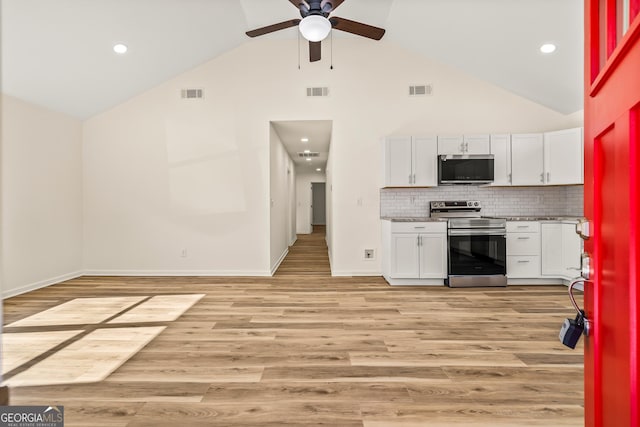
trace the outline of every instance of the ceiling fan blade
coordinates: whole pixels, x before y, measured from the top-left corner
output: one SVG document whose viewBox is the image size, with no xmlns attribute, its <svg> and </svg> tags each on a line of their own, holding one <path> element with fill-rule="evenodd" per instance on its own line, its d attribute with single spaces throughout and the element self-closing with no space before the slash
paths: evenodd
<svg viewBox="0 0 640 427">
<path fill-rule="evenodd" d="M 376 40 L 380 40 L 385 33 L 384 29 L 339 17 L 331 17 L 330 20 L 333 28 L 339 30 Z"/>
<path fill-rule="evenodd" d="M 300 4 L 304 4 L 308 9 L 309 6 L 307 2 L 303 0 L 290 0 L 288 1 L 298 9 L 300 8 Z"/>
<path fill-rule="evenodd" d="M 300 23 L 301 19 L 294 19 L 290 20 L 271 25 L 249 31 L 246 32 L 246 35 L 250 37 L 255 37 L 259 36 L 284 29 L 296 26 Z"/>
<path fill-rule="evenodd" d="M 310 62 L 315 62 L 320 60 L 321 58 L 321 42 L 311 42 L 310 40 L 309 45 L 309 54 Z"/>
</svg>

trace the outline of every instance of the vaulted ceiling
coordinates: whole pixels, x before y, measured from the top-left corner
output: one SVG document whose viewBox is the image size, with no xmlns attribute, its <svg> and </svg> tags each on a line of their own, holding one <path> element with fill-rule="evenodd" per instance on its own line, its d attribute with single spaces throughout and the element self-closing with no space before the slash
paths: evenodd
<svg viewBox="0 0 640 427">
<path fill-rule="evenodd" d="M 251 40 L 243 33 L 250 29 L 299 17 L 298 13 L 288 0 L 0 0 L 2 9 L 2 92 L 80 118 L 90 117 L 156 85 Z M 345 0 L 334 15 L 383 27 L 387 32 L 380 43 L 392 43 L 426 57 L 452 66 L 559 112 L 567 114 L 582 109 L 583 0 Z M 291 28 L 265 37 L 297 39 L 297 29 Z M 557 44 L 557 51 L 549 55 L 541 54 L 539 46 L 549 42 Z M 120 42 L 129 46 L 127 55 L 115 55 L 111 46 Z M 342 32 L 335 37 L 354 37 Z"/>
</svg>

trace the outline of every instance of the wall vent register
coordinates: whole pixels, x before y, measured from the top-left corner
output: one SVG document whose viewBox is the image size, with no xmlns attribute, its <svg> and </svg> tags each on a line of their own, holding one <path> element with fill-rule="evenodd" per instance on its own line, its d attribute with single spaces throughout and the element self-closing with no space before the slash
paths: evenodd
<svg viewBox="0 0 640 427">
<path fill-rule="evenodd" d="M 306 93 L 307 97 L 327 97 L 329 94 L 329 88 L 327 87 L 309 87 L 306 89 Z"/>
<path fill-rule="evenodd" d="M 182 89 L 181 92 L 181 98 L 184 99 L 203 99 L 204 97 L 204 90 L 201 88 L 188 88 L 186 89 Z"/>
<path fill-rule="evenodd" d="M 298 152 L 297 154 L 299 158 L 312 158 L 319 157 L 319 152 Z"/>
<path fill-rule="evenodd" d="M 432 85 L 412 85 L 410 86 L 409 87 L 409 95 L 412 96 L 424 96 L 431 95 L 433 90 L 433 89 Z"/>
</svg>

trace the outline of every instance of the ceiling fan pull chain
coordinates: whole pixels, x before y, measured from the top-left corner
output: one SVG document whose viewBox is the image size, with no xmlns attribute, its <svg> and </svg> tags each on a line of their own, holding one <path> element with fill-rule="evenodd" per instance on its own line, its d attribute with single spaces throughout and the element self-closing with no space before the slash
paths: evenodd
<svg viewBox="0 0 640 427">
<path fill-rule="evenodd" d="M 331 62 L 330 66 L 330 70 L 333 70 L 333 30 L 331 30 L 330 35 L 330 52 L 331 50 L 330 57 L 330 62 Z"/>
<path fill-rule="evenodd" d="M 301 67 L 300 64 L 301 63 L 300 56 L 300 33 L 299 31 L 297 32 L 298 34 L 297 38 L 298 42 L 298 47 L 297 51 L 298 55 L 298 67 L 299 71 Z"/>
</svg>

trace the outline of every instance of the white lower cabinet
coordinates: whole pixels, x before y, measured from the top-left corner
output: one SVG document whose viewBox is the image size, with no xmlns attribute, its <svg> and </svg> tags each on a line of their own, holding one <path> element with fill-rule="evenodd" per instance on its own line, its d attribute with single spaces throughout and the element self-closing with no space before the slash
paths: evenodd
<svg viewBox="0 0 640 427">
<path fill-rule="evenodd" d="M 383 221 L 383 274 L 390 284 L 444 284 L 443 280 L 447 277 L 447 222 L 405 222 Z"/>
<path fill-rule="evenodd" d="M 568 280 L 579 276 L 580 264 L 580 257 L 582 250 L 582 240 L 575 232 L 575 222 L 551 222 L 551 223 L 541 223 L 541 241 L 542 259 L 541 272 L 543 276 L 550 276 L 559 277 Z"/>
<path fill-rule="evenodd" d="M 508 278 L 540 278 L 540 260 L 541 256 L 539 223 L 534 221 L 507 221 L 507 240 L 506 244 L 507 256 L 507 266 L 506 270 Z"/>
<path fill-rule="evenodd" d="M 515 280 L 511 283 L 528 284 L 541 283 L 539 284 L 558 283 L 570 280 L 579 275 L 580 259 L 582 248 L 582 240 L 575 232 L 576 221 L 560 220 L 556 221 L 507 221 L 507 277 Z"/>
</svg>

